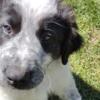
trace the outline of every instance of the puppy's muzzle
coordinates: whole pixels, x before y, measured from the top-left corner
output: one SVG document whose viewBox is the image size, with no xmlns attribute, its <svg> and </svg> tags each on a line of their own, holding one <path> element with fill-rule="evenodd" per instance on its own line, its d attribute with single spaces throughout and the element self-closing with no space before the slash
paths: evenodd
<svg viewBox="0 0 100 100">
<path fill-rule="evenodd" d="M 44 77 L 44 75 L 40 68 L 36 67 L 35 66 L 32 70 L 25 72 L 24 76 L 19 79 L 16 77 L 14 78 L 7 76 L 8 80 L 8 83 L 12 86 L 17 89 L 31 89 L 39 85 L 42 81 Z M 5 72 L 6 74 L 6 71 Z"/>
</svg>

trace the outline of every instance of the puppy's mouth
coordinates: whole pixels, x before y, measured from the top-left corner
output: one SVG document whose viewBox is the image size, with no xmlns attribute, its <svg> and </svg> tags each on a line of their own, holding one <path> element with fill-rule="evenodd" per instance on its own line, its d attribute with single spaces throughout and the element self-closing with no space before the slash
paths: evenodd
<svg viewBox="0 0 100 100">
<path fill-rule="evenodd" d="M 35 67 L 33 70 L 26 72 L 24 76 L 19 80 L 13 79 L 9 77 L 8 78 L 8 83 L 13 87 L 16 89 L 25 90 L 31 89 L 36 87 L 42 82 L 44 77 L 44 73 L 38 68 Z"/>
</svg>

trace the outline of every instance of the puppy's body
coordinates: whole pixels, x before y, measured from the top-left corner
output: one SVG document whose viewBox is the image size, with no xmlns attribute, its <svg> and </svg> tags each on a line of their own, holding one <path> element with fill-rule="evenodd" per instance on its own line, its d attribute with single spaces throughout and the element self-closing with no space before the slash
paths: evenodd
<svg viewBox="0 0 100 100">
<path fill-rule="evenodd" d="M 70 66 L 68 65 L 68 61 L 69 55 L 80 48 L 82 42 L 81 37 L 78 33 L 77 30 L 78 29 L 75 20 L 73 12 L 71 8 L 67 6 L 64 7 L 59 0 L 8 0 L 0 0 L 0 100 L 57 100 L 81 100 L 81 97 L 77 89 L 72 75 L 70 70 Z"/>
<path fill-rule="evenodd" d="M 21 91 L 13 89 L 6 88 L 2 88 L 1 86 L 0 91 L 0 100 L 48 100 L 49 96 L 54 94 L 55 95 L 59 96 L 61 99 L 62 100 L 81 100 L 81 98 L 80 94 L 79 94 L 74 82 L 74 80 L 71 74 L 69 67 L 69 65 L 63 66 L 62 66 L 60 62 L 59 64 L 59 59 L 58 61 L 54 61 L 46 70 L 47 71 L 44 79 L 42 83 L 37 87 L 31 90 L 27 90 Z M 52 100 L 54 100 L 53 98 Z"/>
</svg>

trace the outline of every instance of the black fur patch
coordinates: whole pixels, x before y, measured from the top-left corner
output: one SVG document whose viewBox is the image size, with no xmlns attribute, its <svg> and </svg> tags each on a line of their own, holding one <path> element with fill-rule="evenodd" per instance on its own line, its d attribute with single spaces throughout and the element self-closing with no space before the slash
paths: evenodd
<svg viewBox="0 0 100 100">
<path fill-rule="evenodd" d="M 57 58 L 60 57 L 61 53 L 61 46 L 65 37 L 65 33 L 66 34 L 66 38 L 70 37 L 69 36 L 70 27 L 68 23 L 66 23 L 66 21 L 61 18 L 57 16 L 53 16 L 55 17 L 48 18 L 42 21 L 42 23 L 38 32 L 37 33 L 38 36 L 43 48 L 47 53 L 51 53 L 53 57 L 53 58 Z"/>
<path fill-rule="evenodd" d="M 62 100 L 59 96 L 54 94 L 51 94 L 48 96 L 48 100 Z"/>
<path fill-rule="evenodd" d="M 82 39 L 80 35 L 75 31 L 72 30 L 72 28 L 76 30 L 78 29 L 77 25 L 78 24 L 74 23 L 73 24 L 69 22 L 69 21 L 65 19 L 60 16 L 53 16 L 55 17 L 51 17 L 43 20 L 41 26 L 40 24 L 40 29 L 38 30 L 37 35 L 43 48 L 46 53 L 50 53 L 54 59 L 56 59 L 60 57 L 61 57 L 63 65 L 64 63 L 64 66 L 67 62 L 70 54 L 74 52 L 75 51 L 76 51 L 81 47 L 82 43 Z"/>
</svg>

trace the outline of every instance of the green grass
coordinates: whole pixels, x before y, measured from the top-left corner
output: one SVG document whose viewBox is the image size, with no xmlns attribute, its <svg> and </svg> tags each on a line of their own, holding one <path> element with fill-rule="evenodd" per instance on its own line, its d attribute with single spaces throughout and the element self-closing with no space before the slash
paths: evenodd
<svg viewBox="0 0 100 100">
<path fill-rule="evenodd" d="M 66 3 L 71 5 L 74 9 L 76 14 L 77 22 L 80 30 L 79 31 L 82 36 L 83 36 L 84 40 L 84 45 L 82 49 L 78 52 L 72 55 L 70 61 L 71 59 L 72 69 L 72 70 L 76 79 L 77 84 L 80 91 L 83 96 L 83 100 L 100 100 L 100 0 L 65 0 Z"/>
</svg>

